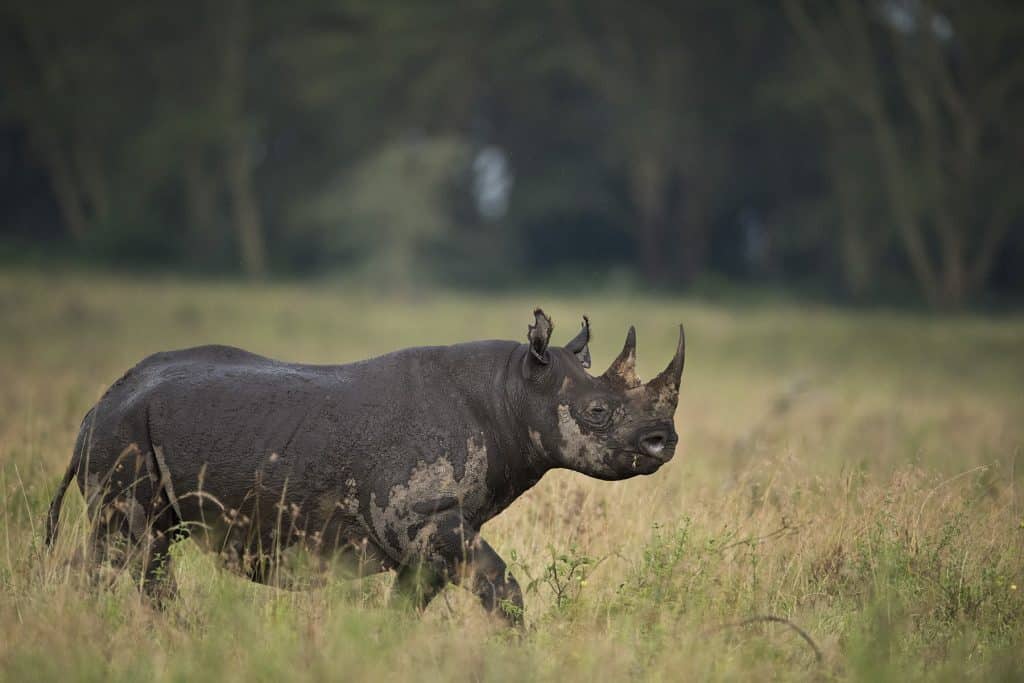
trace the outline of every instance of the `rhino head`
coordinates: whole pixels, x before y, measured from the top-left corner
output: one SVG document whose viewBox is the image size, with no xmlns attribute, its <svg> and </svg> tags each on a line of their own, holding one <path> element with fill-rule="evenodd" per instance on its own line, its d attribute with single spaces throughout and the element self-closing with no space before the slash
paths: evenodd
<svg viewBox="0 0 1024 683">
<path fill-rule="evenodd" d="M 538 308 L 534 313 L 534 324 L 528 327 L 528 351 L 522 356 L 521 371 L 524 387 L 519 402 L 520 415 L 527 427 L 531 447 L 552 467 L 568 468 L 599 479 L 618 480 L 655 472 L 673 457 L 678 440 L 674 423 L 685 353 L 685 338 L 681 325 L 676 353 L 665 370 L 645 385 L 636 374 L 636 334 L 633 326 L 629 329 L 623 350 L 603 375 L 590 376 L 589 321 L 585 316 L 580 333 L 563 348 L 549 346 L 553 325 L 550 318 Z"/>
</svg>

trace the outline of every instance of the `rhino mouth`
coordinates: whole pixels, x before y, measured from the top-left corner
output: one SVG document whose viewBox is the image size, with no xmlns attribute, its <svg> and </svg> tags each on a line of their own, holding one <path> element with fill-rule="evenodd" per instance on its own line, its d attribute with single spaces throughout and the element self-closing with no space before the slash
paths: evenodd
<svg viewBox="0 0 1024 683">
<path fill-rule="evenodd" d="M 620 451 L 620 457 L 629 463 L 629 469 L 642 474 L 652 473 L 658 469 L 672 458 L 674 449 L 666 448 L 660 448 L 656 454 L 646 453 L 639 450 L 624 450 Z"/>
</svg>

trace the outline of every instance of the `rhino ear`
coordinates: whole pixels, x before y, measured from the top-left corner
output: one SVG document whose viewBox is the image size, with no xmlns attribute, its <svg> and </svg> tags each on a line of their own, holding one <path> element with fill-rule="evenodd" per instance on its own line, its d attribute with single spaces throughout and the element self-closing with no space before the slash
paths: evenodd
<svg viewBox="0 0 1024 683">
<path fill-rule="evenodd" d="M 553 321 L 538 307 L 534 312 L 534 324 L 528 326 L 528 340 L 532 357 L 537 361 L 545 365 L 549 363 L 549 357 L 547 351 L 553 329 Z"/>
<path fill-rule="evenodd" d="M 589 369 L 591 366 L 591 357 L 589 349 L 590 332 L 588 316 L 584 315 L 583 318 L 582 328 L 579 334 L 565 346 L 565 349 L 571 352 L 580 362 L 583 367 Z"/>
</svg>

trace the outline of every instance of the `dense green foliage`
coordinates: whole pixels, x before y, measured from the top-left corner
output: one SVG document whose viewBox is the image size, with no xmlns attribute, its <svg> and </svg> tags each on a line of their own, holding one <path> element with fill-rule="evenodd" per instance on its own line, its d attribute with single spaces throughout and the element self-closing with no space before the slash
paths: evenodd
<svg viewBox="0 0 1024 683">
<path fill-rule="evenodd" d="M 1024 404 L 1024 318 L 853 312 L 790 306 L 714 306 L 679 297 L 648 298 L 599 293 L 568 297 L 421 292 L 410 298 L 354 287 L 159 280 L 140 275 L 113 277 L 0 273 L 0 317 L 11 324 L 0 338 L 0 651 L 0 680 L 182 681 L 453 680 L 945 680 L 1012 681 L 1024 677 Z M 60 541 L 50 554 L 41 547 L 46 508 L 68 460 L 85 409 L 127 368 L 151 351 L 219 340 L 289 360 L 342 363 L 407 345 L 455 342 L 478 338 L 522 338 L 538 301 L 554 316 L 556 344 L 575 333 L 580 308 L 592 317 L 594 370 L 602 370 L 619 350 L 628 323 L 638 326 L 640 375 L 651 378 L 674 348 L 675 320 L 687 324 L 687 364 L 676 422 L 682 443 L 675 459 L 654 476 L 607 483 L 562 470 L 551 473 L 483 530 L 525 587 L 527 633 L 517 638 L 489 619 L 469 592 L 451 587 L 420 616 L 394 604 L 389 574 L 352 582 L 335 575 L 311 591 L 293 593 L 251 583 L 216 567 L 216 558 L 182 542 L 174 562 L 181 598 L 162 615 L 142 604 L 128 574 L 107 575 L 113 585 L 93 585 L 77 558 L 85 543 L 84 502 L 74 486 L 65 503 Z M 757 614 L 778 614 L 805 629 L 821 649 L 823 661 L 791 630 L 779 624 L 722 627 Z"/>
<path fill-rule="evenodd" d="M 195 270 L 294 273 L 347 269 L 393 284 L 431 279 L 500 286 L 564 271 L 616 274 L 661 287 L 684 287 L 710 275 L 802 285 L 856 300 L 905 291 L 935 306 L 961 306 L 989 293 L 1020 293 L 1024 280 L 1024 193 L 1024 18 L 1014 0 L 861 0 L 742 2 L 736 0 L 519 2 L 444 0 L 429 3 L 308 0 L 151 3 L 12 0 L 0 10 L 0 159 L 6 180 L 0 192 L 0 236 L 6 255 L 63 252 L 124 267 L 170 266 Z"/>
</svg>

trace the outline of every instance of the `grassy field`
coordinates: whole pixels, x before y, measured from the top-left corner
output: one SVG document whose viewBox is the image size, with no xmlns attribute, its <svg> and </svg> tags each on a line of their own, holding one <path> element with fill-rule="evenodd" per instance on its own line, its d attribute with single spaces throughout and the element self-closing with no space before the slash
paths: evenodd
<svg viewBox="0 0 1024 683">
<path fill-rule="evenodd" d="M 337 284 L 269 285 L 7 272 L 0 277 L 0 678 L 12 681 L 48 680 L 265 681 L 289 680 L 872 679 L 1020 680 L 1024 673 L 1024 358 L 1024 317 L 928 317 L 902 313 L 861 313 L 785 305 L 743 307 L 592 292 L 580 294 L 460 295 L 442 292 L 383 297 Z M 487 618 L 468 594 L 451 588 L 421 616 L 392 604 L 388 574 L 358 582 L 333 579 L 320 589 L 296 593 L 258 586 L 217 569 L 212 559 L 185 542 L 176 549 L 181 599 L 162 615 L 142 604 L 127 575 L 108 590 L 91 589 L 72 559 L 85 538 L 82 500 L 75 487 L 65 503 L 62 537 L 54 553 L 44 553 L 41 537 L 46 506 L 66 466 L 82 414 L 125 369 L 153 351 L 211 342 L 229 343 L 282 359 L 342 363 L 406 346 L 491 338 L 522 339 L 537 303 L 554 316 L 559 345 L 576 332 L 581 312 L 592 318 L 594 369 L 601 372 L 621 346 L 628 323 L 638 326 L 640 374 L 649 378 L 670 359 L 678 320 L 687 324 L 688 352 L 677 422 L 682 444 L 675 460 L 654 476 L 610 484 L 556 471 L 484 528 L 484 536 L 509 561 L 526 590 L 527 632 L 518 638 Z M 735 625 L 758 614 L 780 615 L 807 631 L 822 652 L 820 665 L 809 645 L 785 624 Z"/>
</svg>

